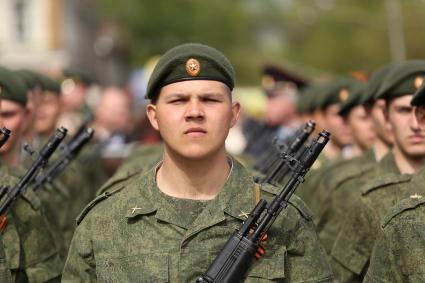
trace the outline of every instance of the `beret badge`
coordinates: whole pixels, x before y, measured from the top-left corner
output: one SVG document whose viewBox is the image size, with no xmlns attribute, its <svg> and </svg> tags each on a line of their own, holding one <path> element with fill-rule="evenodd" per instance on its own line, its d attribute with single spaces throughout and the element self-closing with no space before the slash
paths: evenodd
<svg viewBox="0 0 425 283">
<path fill-rule="evenodd" d="M 342 102 L 346 101 L 349 97 L 349 92 L 348 90 L 344 88 L 345 89 L 341 89 L 339 93 L 339 100 Z"/>
<path fill-rule="evenodd" d="M 422 84 L 424 80 L 424 77 L 422 76 L 417 76 L 414 81 L 414 85 L 416 89 L 419 89 Z"/>
<path fill-rule="evenodd" d="M 201 69 L 201 65 L 200 65 L 199 61 L 193 58 L 191 58 L 187 60 L 186 65 L 186 71 L 189 76 L 195 77 L 199 75 Z"/>
</svg>

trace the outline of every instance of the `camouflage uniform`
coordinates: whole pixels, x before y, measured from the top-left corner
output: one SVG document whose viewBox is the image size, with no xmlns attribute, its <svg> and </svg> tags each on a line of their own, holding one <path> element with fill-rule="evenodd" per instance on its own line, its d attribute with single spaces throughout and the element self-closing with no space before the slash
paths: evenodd
<svg viewBox="0 0 425 283">
<path fill-rule="evenodd" d="M 377 164 L 372 149 L 362 155 L 351 160 L 345 160 L 341 162 L 337 162 L 323 177 L 318 186 L 316 197 L 316 206 L 312 207 L 314 213 L 316 211 L 315 218 L 320 239 L 324 245 L 327 252 L 330 253 L 333 244 L 335 240 L 347 210 L 357 198 L 356 198 L 359 193 L 359 188 L 376 175 L 376 169 L 380 168 Z M 392 154 L 382 161 L 391 163 Z"/>
<path fill-rule="evenodd" d="M 208 201 L 197 201 L 172 198 L 162 193 L 156 186 L 154 168 L 127 184 L 125 189 L 119 188 L 115 191 L 103 193 L 83 211 L 78 220 L 79 224 L 73 239 L 64 271 L 63 282 L 192 282 L 205 271 L 235 229 L 239 227 L 244 219 L 244 214 L 253 208 L 260 190 L 256 190 L 252 177 L 236 160 L 228 181 L 215 199 Z M 269 232 L 265 258 L 255 262 L 249 272 L 246 282 L 286 281 L 291 282 L 333 282 L 333 278 L 323 250 L 319 243 L 310 214 L 304 203 L 294 196 L 286 210 L 279 216 Z M 276 188 L 266 185 L 261 188 L 262 196 L 269 199 L 277 193 Z M 198 212 L 193 213 L 189 206 Z"/>
<path fill-rule="evenodd" d="M 163 148 L 161 144 L 157 145 L 138 145 L 132 152 L 128 158 L 124 160 L 122 164 L 111 178 L 101 186 L 96 195 L 100 195 L 106 191 L 110 191 L 119 186 L 124 186 L 124 183 L 130 182 L 133 176 L 142 174 L 147 170 L 156 165 L 162 158 L 162 150 Z"/>
<path fill-rule="evenodd" d="M 425 198 L 413 194 L 410 198 L 403 200 L 389 210 L 382 223 L 379 232 L 378 238 L 373 251 L 369 268 L 366 275 L 364 282 L 425 282 Z M 419 185 L 423 186 L 423 182 Z"/>
<path fill-rule="evenodd" d="M 3 242 L 2 234 L 0 232 L 0 282 L 2 282 L 7 283 L 12 282 L 11 274 L 7 263 L 6 258 L 5 250 Z"/>
<path fill-rule="evenodd" d="M 416 191 L 418 192 L 425 190 L 421 188 L 413 188 L 408 185 L 412 178 L 412 175 L 402 174 L 394 174 L 395 168 L 379 171 L 377 171 L 377 177 L 361 188 L 360 196 L 353 201 L 348 213 L 347 213 L 340 231 L 333 246 L 331 253 L 331 263 L 337 279 L 342 282 L 360 282 L 364 276 L 376 238 L 377 230 L 382 220 L 388 209 L 404 198 L 408 197 Z M 390 163 L 386 156 L 381 162 L 387 163 L 387 166 L 395 166 Z M 384 174 L 382 172 L 393 172 Z"/>
<path fill-rule="evenodd" d="M 55 244 L 52 228 L 45 218 L 42 209 L 40 199 L 29 189 L 15 205 L 7 216 L 8 224 L 2 234 L 7 264 L 13 277 L 13 282 L 60 282 L 60 277 L 63 263 L 60 258 L 58 249 Z M 3 185 L 7 185 L 11 187 L 16 184 L 16 180 L 7 174 L 4 165 L 0 169 L 0 175 Z"/>
<path fill-rule="evenodd" d="M 314 207 L 316 202 L 316 192 L 317 184 L 322 177 L 322 173 L 327 171 L 323 168 L 326 168 L 334 163 L 322 153 L 319 156 L 312 166 L 310 171 L 306 174 L 306 181 L 301 185 L 297 191 L 298 196 L 306 203 L 308 207 Z M 312 213 L 315 213 L 314 209 Z"/>
</svg>

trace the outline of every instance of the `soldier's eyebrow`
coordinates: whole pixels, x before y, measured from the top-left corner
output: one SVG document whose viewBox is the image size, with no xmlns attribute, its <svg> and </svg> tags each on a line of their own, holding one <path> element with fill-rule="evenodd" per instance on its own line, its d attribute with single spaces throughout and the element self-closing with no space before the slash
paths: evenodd
<svg viewBox="0 0 425 283">
<path fill-rule="evenodd" d="M 210 92 L 212 93 L 204 93 L 200 95 L 201 97 L 206 98 L 220 98 L 224 97 L 224 94 L 220 93 Z"/>
<path fill-rule="evenodd" d="M 180 93 L 171 93 L 172 94 L 168 94 L 166 97 L 166 99 L 172 99 L 185 98 L 189 96 L 188 94 Z"/>
</svg>

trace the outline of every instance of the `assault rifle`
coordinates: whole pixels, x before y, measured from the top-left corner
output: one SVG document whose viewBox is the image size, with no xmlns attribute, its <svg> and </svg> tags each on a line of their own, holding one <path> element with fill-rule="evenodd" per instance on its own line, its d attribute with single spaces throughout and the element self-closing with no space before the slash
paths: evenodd
<svg viewBox="0 0 425 283">
<path fill-rule="evenodd" d="M 22 194 L 23 194 L 42 168 L 46 165 L 49 159 L 54 152 L 65 137 L 67 132 L 66 128 L 60 127 L 62 128 L 57 129 L 53 136 L 52 136 L 39 152 L 31 166 L 25 174 L 13 188 L 9 190 L 8 188 L 2 187 L 0 190 L 0 202 L 0 231 L 2 231 L 6 228 L 7 224 L 7 215 L 10 210 Z"/>
<path fill-rule="evenodd" d="M 290 198 L 299 184 L 304 181 L 304 177 L 329 140 L 330 134 L 326 131 L 322 131 L 313 141 L 306 152 L 302 155 L 300 161 L 289 155 L 285 156 L 291 164 L 294 171 L 292 176 L 279 194 L 274 198 L 272 202 L 268 205 L 266 200 L 261 199 L 238 230 L 234 232 L 226 244 L 205 273 L 201 277 L 197 279 L 196 283 L 213 282 L 227 283 L 240 282 L 244 278 L 260 246 L 260 242 L 282 210 L 287 207 Z"/>
<path fill-rule="evenodd" d="M 271 145 L 260 158 L 258 162 L 254 165 L 254 169 L 262 173 L 267 176 L 273 171 L 276 166 L 278 166 L 281 162 L 280 154 L 288 152 L 291 145 L 295 142 L 298 137 L 304 133 L 306 125 L 309 124 L 314 124 L 313 127 L 316 126 L 314 122 L 310 121 L 296 130 L 293 134 L 283 139 L 276 137 L 272 139 Z"/>
<path fill-rule="evenodd" d="M 310 135 L 315 129 L 315 123 L 312 121 L 308 121 L 301 130 L 296 132 L 295 138 L 292 142 L 288 147 L 284 153 L 279 154 L 279 159 L 275 163 L 270 169 L 269 172 L 262 181 L 262 183 L 268 183 L 274 185 L 278 185 L 279 181 L 288 173 L 290 165 L 285 158 L 281 158 L 282 154 L 284 155 L 295 156 L 297 153 L 307 140 Z"/>
<path fill-rule="evenodd" d="M 4 127 L 0 129 L 0 135 L 1 133 L 0 142 L 0 148 L 4 145 L 9 138 L 10 136 L 11 131 L 8 129 Z"/>
<path fill-rule="evenodd" d="M 35 178 L 33 188 L 35 191 L 41 188 L 45 183 L 50 183 L 61 174 L 64 170 L 78 155 L 81 150 L 91 139 L 93 137 L 94 131 L 92 128 L 86 128 L 78 131 L 64 147 L 63 147 L 61 156 L 58 157 L 53 163 L 53 164 L 43 171 L 43 174 L 39 175 Z"/>
</svg>

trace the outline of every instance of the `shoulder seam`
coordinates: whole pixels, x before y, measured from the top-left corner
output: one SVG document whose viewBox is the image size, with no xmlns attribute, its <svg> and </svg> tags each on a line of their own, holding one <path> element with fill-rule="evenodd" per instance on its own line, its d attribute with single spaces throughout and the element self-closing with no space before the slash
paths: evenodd
<svg viewBox="0 0 425 283">
<path fill-rule="evenodd" d="M 411 210 L 417 208 L 417 207 L 425 204 L 425 198 L 418 200 L 409 199 L 405 199 L 399 202 L 394 206 L 388 210 L 387 214 L 383 217 L 383 220 L 380 227 L 384 228 L 390 223 L 392 219 L 406 211 Z"/>
<path fill-rule="evenodd" d="M 386 179 L 379 179 L 375 178 L 372 182 L 373 183 L 364 185 L 361 191 L 362 196 L 364 196 L 373 191 L 388 185 L 394 184 L 398 184 L 410 181 L 412 176 L 410 175 L 405 174 L 401 175 L 388 174 Z"/>
<path fill-rule="evenodd" d="M 124 188 L 124 186 L 121 186 L 111 191 L 107 191 L 98 196 L 94 199 L 88 204 L 86 206 L 77 217 L 76 220 L 77 227 L 79 225 L 92 208 L 96 206 L 97 204 L 113 195 L 114 194 L 118 192 Z"/>
</svg>

